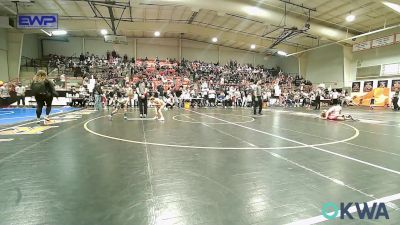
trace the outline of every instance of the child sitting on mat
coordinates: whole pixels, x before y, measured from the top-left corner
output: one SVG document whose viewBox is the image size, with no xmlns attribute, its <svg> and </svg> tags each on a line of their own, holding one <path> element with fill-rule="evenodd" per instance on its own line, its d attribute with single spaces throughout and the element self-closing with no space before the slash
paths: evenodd
<svg viewBox="0 0 400 225">
<path fill-rule="evenodd" d="M 150 100 L 151 104 L 154 106 L 156 115 L 154 118 L 155 119 L 157 119 L 161 121 L 164 121 L 164 117 L 162 113 L 163 108 L 164 110 L 165 105 L 164 101 L 161 100 L 161 99 L 153 97 L 151 97 Z"/>
</svg>

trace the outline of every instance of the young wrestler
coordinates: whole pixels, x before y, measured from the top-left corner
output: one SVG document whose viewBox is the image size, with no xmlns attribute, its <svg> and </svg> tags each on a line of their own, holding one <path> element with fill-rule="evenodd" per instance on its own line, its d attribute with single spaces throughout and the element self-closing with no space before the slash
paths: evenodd
<svg viewBox="0 0 400 225">
<path fill-rule="evenodd" d="M 164 116 L 163 118 L 162 110 L 164 109 L 165 105 L 164 101 L 160 100 L 162 99 L 151 97 L 150 100 L 151 104 L 154 106 L 156 115 L 154 118 L 155 119 L 157 119 L 161 121 L 164 121 Z"/>
<path fill-rule="evenodd" d="M 333 106 L 327 110 L 325 110 L 321 113 L 320 117 L 323 119 L 330 120 L 342 121 L 350 119 L 350 120 L 354 120 L 351 115 L 345 115 L 341 114 L 342 108 L 340 105 L 336 105 L 334 106 Z"/>
<path fill-rule="evenodd" d="M 114 109 L 109 116 L 109 119 L 112 120 L 113 115 L 115 115 L 122 107 L 124 110 L 124 118 L 126 121 L 127 117 L 127 111 L 128 101 L 128 97 L 126 97 L 119 91 L 117 91 L 114 95 L 113 104 L 114 102 Z"/>
</svg>

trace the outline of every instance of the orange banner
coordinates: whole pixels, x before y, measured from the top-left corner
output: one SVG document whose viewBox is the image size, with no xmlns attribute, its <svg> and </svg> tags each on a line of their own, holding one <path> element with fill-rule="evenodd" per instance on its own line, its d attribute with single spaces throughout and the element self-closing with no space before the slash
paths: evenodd
<svg viewBox="0 0 400 225">
<path fill-rule="evenodd" d="M 390 101 L 390 88 L 376 88 L 362 96 L 354 96 L 353 99 L 353 103 L 357 105 L 368 106 L 370 106 L 371 100 L 373 98 L 375 99 L 373 107 L 374 106 L 384 106 L 389 105 Z"/>
</svg>

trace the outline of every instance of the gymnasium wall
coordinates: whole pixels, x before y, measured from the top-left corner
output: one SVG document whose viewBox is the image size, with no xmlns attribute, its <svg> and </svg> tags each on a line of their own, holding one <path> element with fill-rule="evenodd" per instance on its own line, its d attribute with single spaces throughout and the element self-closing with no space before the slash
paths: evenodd
<svg viewBox="0 0 400 225">
<path fill-rule="evenodd" d="M 171 58 L 179 59 L 180 54 L 179 49 L 179 40 L 174 38 L 128 38 L 128 45 L 121 45 L 107 44 L 100 38 L 68 37 L 68 40 L 57 40 L 43 39 L 43 55 L 54 54 L 60 54 L 66 56 L 79 56 L 80 53 L 87 51 L 98 55 L 105 55 L 106 51 L 114 49 L 122 55 L 126 54 L 130 57 L 151 58 L 159 57 L 160 59 Z M 267 66 L 269 68 L 278 66 L 279 59 L 272 57 L 266 57 L 262 54 L 226 47 L 200 42 L 182 39 L 181 57 L 190 60 L 200 60 L 215 63 L 219 61 L 222 65 L 230 61 L 228 60 L 237 60 L 240 64 L 248 63 Z M 24 45 L 24 49 L 28 47 Z"/>
<path fill-rule="evenodd" d="M 37 36 L 37 34 L 25 34 L 23 40 L 22 56 L 27 57 L 32 59 L 36 59 L 41 57 L 41 52 L 40 41 Z"/>
<path fill-rule="evenodd" d="M 79 57 L 80 53 L 83 53 L 83 39 L 79 37 L 70 37 L 67 39 L 42 39 L 43 47 L 43 55 L 56 54 L 65 56 L 69 57 L 74 56 Z M 98 46 L 98 48 L 102 48 L 102 46 Z"/>
<path fill-rule="evenodd" d="M 346 47 L 339 45 L 333 45 L 309 51 L 309 52 L 302 54 L 300 60 L 301 74 L 309 80 L 316 84 L 325 82 L 329 85 L 332 84 L 326 82 L 337 82 L 337 85 L 331 85 L 334 87 L 351 87 L 351 83 L 356 80 L 356 72 L 358 67 L 363 67 L 394 63 L 400 63 L 400 44 L 398 43 L 393 45 L 356 52 L 352 52 L 352 47 Z M 278 63 L 284 71 L 296 70 L 296 60 L 287 58 L 285 58 L 280 62 Z M 400 28 L 398 28 L 368 36 L 369 40 L 390 35 L 394 33 L 400 33 Z"/>
<path fill-rule="evenodd" d="M 357 68 L 362 67 L 374 66 L 387 64 L 400 63 L 400 43 L 395 43 L 395 44 L 383 47 L 376 48 L 355 52 L 352 53 L 351 75 L 348 86 L 351 86 L 351 81 L 357 81 L 356 74 Z M 372 40 L 380 37 L 384 37 L 396 33 L 400 33 L 400 28 L 396 28 L 398 29 L 393 29 L 383 32 L 368 36 L 368 40 Z M 396 76 L 390 77 L 381 76 L 381 77 L 373 79 L 363 79 L 366 80 L 373 80 L 375 86 L 378 80 L 389 80 L 389 85 L 392 79 L 395 80 L 399 80 L 400 76 Z"/>
<path fill-rule="evenodd" d="M 195 60 L 199 60 L 207 62 L 217 63 L 218 61 L 218 46 L 216 45 L 200 42 L 188 40 L 182 40 L 182 57 L 186 59 L 191 61 Z"/>
<path fill-rule="evenodd" d="M 150 58 L 154 58 L 157 56 L 161 59 L 171 58 L 174 59 L 178 59 L 179 57 L 178 39 L 162 39 L 151 38 L 147 39 L 137 39 L 137 57 L 139 58 L 143 58 L 147 57 Z"/>
<path fill-rule="evenodd" d="M 1 29 L 0 27 L 0 80 L 3 81 L 7 81 L 9 80 L 8 73 L 8 55 L 7 57 L 8 49 L 8 41 L 7 30 L 5 29 Z"/>
<path fill-rule="evenodd" d="M 398 43 L 393 45 L 377 48 L 362 51 L 354 52 L 353 57 L 357 67 L 364 67 L 385 64 L 396 63 L 400 63 L 400 43 Z M 400 28 L 396 28 L 398 29 L 393 29 L 383 32 L 368 36 L 369 40 L 394 34 L 395 33 L 400 33 Z"/>
<path fill-rule="evenodd" d="M 255 55 L 254 53 L 247 51 L 240 50 L 224 47 L 220 47 L 220 62 L 223 64 L 229 62 L 229 60 L 234 60 L 241 64 L 250 63 L 248 64 L 253 64 Z"/>
<path fill-rule="evenodd" d="M 343 47 L 340 45 L 331 45 L 326 47 L 318 49 L 312 50 L 301 56 L 307 58 L 301 62 L 305 64 L 305 78 L 311 81 L 315 84 L 324 83 L 328 86 L 337 87 L 344 87 L 344 58 Z M 331 82 L 336 82 L 337 84 L 335 85 Z"/>
<path fill-rule="evenodd" d="M 266 68 L 275 68 L 279 65 L 281 61 L 280 57 L 274 56 L 270 56 L 256 55 L 255 59 L 256 63 L 256 65 L 264 65 L 268 67 Z"/>
<path fill-rule="evenodd" d="M 291 56 L 287 57 L 277 56 L 278 60 L 279 58 L 279 62 L 278 64 L 279 66 L 282 70 L 283 71 L 287 73 L 291 73 L 298 74 L 299 72 L 299 65 L 298 58 L 295 56 Z"/>
<path fill-rule="evenodd" d="M 357 67 L 364 67 L 385 64 L 396 63 L 400 63 L 400 43 L 389 46 L 387 46 L 358 52 L 354 52 L 353 55 Z"/>
</svg>

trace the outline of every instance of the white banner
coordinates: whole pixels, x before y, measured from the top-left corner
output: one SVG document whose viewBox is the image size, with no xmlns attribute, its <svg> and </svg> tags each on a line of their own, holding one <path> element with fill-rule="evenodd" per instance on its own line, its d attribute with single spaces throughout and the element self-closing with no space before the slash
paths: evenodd
<svg viewBox="0 0 400 225">
<path fill-rule="evenodd" d="M 395 36 L 394 35 L 390 35 L 390 36 L 383 37 L 376 39 L 372 41 L 372 48 L 382 47 L 383 46 L 394 44 L 395 38 L 394 40 Z"/>
<path fill-rule="evenodd" d="M 371 47 L 371 41 L 366 41 L 364 42 L 363 42 L 353 45 L 353 52 L 360 51 L 368 49 L 372 48 Z"/>
<path fill-rule="evenodd" d="M 400 64 L 396 63 L 397 64 L 387 64 L 382 66 L 382 71 L 381 76 L 388 76 L 399 75 L 400 73 Z"/>
</svg>

